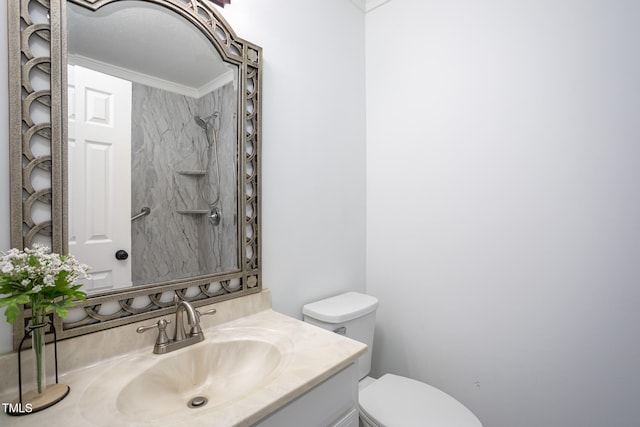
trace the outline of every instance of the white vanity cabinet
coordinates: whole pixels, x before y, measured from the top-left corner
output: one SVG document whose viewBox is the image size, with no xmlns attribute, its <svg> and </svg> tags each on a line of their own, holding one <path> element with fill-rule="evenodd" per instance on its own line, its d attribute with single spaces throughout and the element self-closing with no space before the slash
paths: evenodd
<svg viewBox="0 0 640 427">
<path fill-rule="evenodd" d="M 357 365 L 353 363 L 344 369 L 300 396 L 277 411 L 255 424 L 254 427 L 358 427 L 358 390 Z"/>
</svg>

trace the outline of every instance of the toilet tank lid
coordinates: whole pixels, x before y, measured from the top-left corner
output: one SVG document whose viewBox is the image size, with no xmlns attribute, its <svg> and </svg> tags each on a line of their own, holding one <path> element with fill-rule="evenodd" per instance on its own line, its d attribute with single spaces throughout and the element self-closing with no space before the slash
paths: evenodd
<svg viewBox="0 0 640 427">
<path fill-rule="evenodd" d="M 332 297 L 304 305 L 302 311 L 304 315 L 320 321 L 331 323 L 340 323 L 348 321 L 370 313 L 376 310 L 378 306 L 378 299 L 372 296 L 356 292 L 349 292 Z"/>
</svg>

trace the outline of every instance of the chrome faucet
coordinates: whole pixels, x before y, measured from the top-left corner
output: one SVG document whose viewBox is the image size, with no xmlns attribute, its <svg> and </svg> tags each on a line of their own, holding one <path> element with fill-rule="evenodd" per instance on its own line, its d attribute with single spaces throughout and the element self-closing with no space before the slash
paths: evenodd
<svg viewBox="0 0 640 427">
<path fill-rule="evenodd" d="M 184 300 L 180 300 L 176 294 L 174 298 L 174 303 L 176 303 L 175 322 L 174 336 L 173 341 L 176 342 L 182 341 L 195 336 L 200 336 L 202 341 L 204 338 L 201 329 L 198 335 L 193 333 L 196 328 L 200 329 L 199 324 L 199 317 L 196 313 L 196 311 L 190 303 Z M 188 337 L 185 332 L 184 321 L 184 313 L 187 313 L 187 321 L 191 329 Z"/>
<path fill-rule="evenodd" d="M 198 311 L 187 301 L 180 299 L 177 293 L 174 297 L 174 302 L 176 306 L 174 336 L 172 340 L 169 339 L 166 333 L 167 324 L 171 322 L 164 319 L 159 319 L 156 325 L 138 327 L 136 332 L 141 333 L 157 328 L 159 332 L 153 351 L 156 354 L 164 354 L 196 343 L 204 340 L 204 335 L 200 326 L 200 316 L 205 315 L 215 314 L 216 309 L 212 309 L 202 313 Z M 187 316 L 187 323 L 190 328 L 188 335 L 185 331 L 184 318 L 185 312 Z"/>
</svg>

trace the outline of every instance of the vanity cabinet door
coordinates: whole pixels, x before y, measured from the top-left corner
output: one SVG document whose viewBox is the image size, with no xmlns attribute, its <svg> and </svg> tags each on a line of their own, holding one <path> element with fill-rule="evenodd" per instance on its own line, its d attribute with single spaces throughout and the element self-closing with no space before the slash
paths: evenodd
<svg viewBox="0 0 640 427">
<path fill-rule="evenodd" d="M 358 389 L 357 368 L 355 364 L 351 364 L 346 368 L 291 402 L 276 412 L 254 425 L 254 427 L 358 427 Z"/>
<path fill-rule="evenodd" d="M 338 420 L 332 424 L 331 423 L 331 427 L 359 427 L 359 413 L 357 408 L 353 408 Z"/>
</svg>

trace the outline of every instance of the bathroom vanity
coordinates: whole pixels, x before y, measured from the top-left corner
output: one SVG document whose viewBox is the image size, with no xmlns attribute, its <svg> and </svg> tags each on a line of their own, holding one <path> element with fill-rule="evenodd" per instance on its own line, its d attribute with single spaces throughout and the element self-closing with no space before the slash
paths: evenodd
<svg viewBox="0 0 640 427">
<path fill-rule="evenodd" d="M 165 355 L 152 354 L 154 336 L 136 334 L 137 323 L 59 343 L 62 366 L 68 363 L 67 354 L 82 353 L 84 346 L 95 349 L 107 343 L 129 342 L 135 349 L 83 367 L 65 367 L 59 381 L 70 386 L 71 392 L 63 401 L 40 412 L 17 417 L 0 414 L 2 426 L 28 426 L 40 424 L 52 427 L 91 426 L 243 426 L 278 427 L 300 425 L 321 427 L 358 425 L 357 401 L 358 397 L 356 359 L 366 351 L 365 345 L 270 310 L 269 290 L 260 294 L 217 304 L 217 315 L 203 318 L 204 341 Z M 0 356 L 0 367 L 9 368 L 15 361 L 15 355 Z M 209 401 L 205 404 L 188 406 L 191 399 L 200 396 Z M 10 402 L 17 397 L 14 390 L 1 396 L 3 402 Z"/>
</svg>

